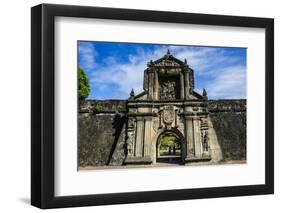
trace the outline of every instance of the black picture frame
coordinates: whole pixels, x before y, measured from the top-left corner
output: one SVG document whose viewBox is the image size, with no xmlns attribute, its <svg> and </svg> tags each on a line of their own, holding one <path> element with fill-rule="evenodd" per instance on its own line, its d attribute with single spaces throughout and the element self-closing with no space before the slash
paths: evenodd
<svg viewBox="0 0 281 213">
<path fill-rule="evenodd" d="M 46 4 L 42 4 L 31 8 L 31 125 L 31 204 L 43 209 L 52 208 L 114 204 L 148 202 L 221 197 L 269 194 L 274 193 L 274 20 L 269 18 L 263 18 L 217 15 L 139 10 L 106 8 L 98 7 L 74 6 Z M 209 25 L 247 27 L 256 28 L 264 28 L 266 33 L 265 64 L 265 76 L 266 101 L 265 112 L 266 118 L 265 139 L 265 184 L 257 185 L 231 186 L 209 188 L 169 190 L 103 194 L 63 196 L 57 197 L 54 195 L 55 183 L 54 159 L 55 108 L 54 61 L 55 57 L 54 50 L 54 21 L 57 16 L 109 19 L 116 20 L 124 20 L 157 22 Z"/>
</svg>

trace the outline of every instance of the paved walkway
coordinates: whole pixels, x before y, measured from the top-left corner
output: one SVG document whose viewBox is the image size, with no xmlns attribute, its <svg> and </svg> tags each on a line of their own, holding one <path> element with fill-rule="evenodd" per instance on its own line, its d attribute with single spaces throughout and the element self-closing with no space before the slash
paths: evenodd
<svg viewBox="0 0 281 213">
<path fill-rule="evenodd" d="M 153 165 L 134 165 L 116 166 L 97 166 L 83 167 L 79 167 L 78 171 L 100 170 L 115 169 L 119 169 L 138 168 L 150 168 L 176 167 L 195 166 L 220 166 L 225 165 L 242 164 L 246 164 L 246 161 L 244 160 L 232 160 L 234 161 L 221 162 L 217 163 L 219 162 L 214 163 L 210 162 L 189 163 L 184 165 L 181 165 L 173 163 L 157 163 Z"/>
</svg>

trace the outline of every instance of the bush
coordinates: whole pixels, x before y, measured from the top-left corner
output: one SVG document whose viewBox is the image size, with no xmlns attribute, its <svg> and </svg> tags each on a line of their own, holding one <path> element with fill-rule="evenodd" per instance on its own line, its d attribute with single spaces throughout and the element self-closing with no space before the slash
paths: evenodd
<svg viewBox="0 0 281 213">
<path fill-rule="evenodd" d="M 100 103 L 96 103 L 94 110 L 96 112 L 100 112 L 102 109 L 102 105 Z"/>
</svg>

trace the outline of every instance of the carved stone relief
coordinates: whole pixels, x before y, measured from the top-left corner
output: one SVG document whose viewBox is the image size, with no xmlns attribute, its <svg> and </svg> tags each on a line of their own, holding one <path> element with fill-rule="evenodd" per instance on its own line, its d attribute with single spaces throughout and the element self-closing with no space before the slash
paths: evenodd
<svg viewBox="0 0 281 213">
<path fill-rule="evenodd" d="M 174 61 L 172 60 L 166 59 L 162 61 L 157 64 L 155 64 L 155 66 L 168 67 L 179 67 L 180 65 Z"/>
<path fill-rule="evenodd" d="M 134 149 L 135 135 L 133 131 L 129 131 L 131 132 L 128 132 L 127 143 L 127 149 L 128 155 L 133 155 L 134 153 Z"/>
<path fill-rule="evenodd" d="M 209 141 L 208 133 L 209 132 L 205 131 L 205 134 L 203 138 L 203 151 L 204 151 L 208 152 L 209 148 L 209 146 L 208 139 Z"/>
<path fill-rule="evenodd" d="M 136 122 L 134 118 L 129 118 L 128 121 L 128 129 L 127 136 L 126 147 L 128 155 L 130 156 L 134 155 L 134 151 L 135 137 L 135 124 Z"/>
<path fill-rule="evenodd" d="M 163 115 L 163 120 L 165 124 L 170 125 L 173 123 L 175 116 L 175 112 L 172 106 L 168 106 L 164 108 Z"/>
<path fill-rule="evenodd" d="M 154 132 L 157 132 L 159 128 L 159 119 L 158 118 L 154 118 L 152 121 L 152 125 Z"/>
<path fill-rule="evenodd" d="M 201 137 L 201 141 L 203 150 L 203 152 L 208 152 L 209 150 L 209 143 L 208 128 L 209 128 L 208 125 L 208 121 L 206 117 L 202 117 L 200 120 Z"/>
<path fill-rule="evenodd" d="M 171 100 L 176 99 L 176 92 L 175 88 L 176 86 L 176 82 L 172 81 L 166 81 L 168 82 L 163 82 L 162 85 L 161 84 L 159 88 L 160 98 L 162 100 Z"/>
</svg>

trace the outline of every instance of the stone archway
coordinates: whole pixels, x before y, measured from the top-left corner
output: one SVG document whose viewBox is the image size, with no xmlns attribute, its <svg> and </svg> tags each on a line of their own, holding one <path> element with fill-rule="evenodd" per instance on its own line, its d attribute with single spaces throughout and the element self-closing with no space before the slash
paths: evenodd
<svg viewBox="0 0 281 213">
<path fill-rule="evenodd" d="M 163 57 L 155 61 L 149 61 L 147 69 L 144 70 L 144 80 L 143 85 L 144 91 L 136 95 L 132 92 L 127 104 L 128 110 L 128 125 L 126 143 L 126 148 L 128 152 L 125 162 L 127 164 L 153 164 L 163 160 L 172 161 L 169 153 L 175 153 L 175 157 L 182 163 L 211 160 L 209 145 L 211 143 L 210 138 L 206 137 L 204 150 L 202 149 L 203 137 L 208 131 L 208 121 L 209 117 L 208 106 L 208 98 L 205 89 L 201 95 L 194 91 L 194 71 L 187 65 L 186 61 L 179 61 L 168 52 Z M 165 160 L 165 155 L 159 157 L 159 145 L 161 145 L 162 135 L 171 135 L 174 141 L 179 139 L 180 149 L 169 148 L 168 155 Z M 176 146 L 172 143 L 171 147 Z"/>
<path fill-rule="evenodd" d="M 173 130 L 165 130 L 158 136 L 156 144 L 156 162 L 159 163 L 178 164 L 182 164 L 185 162 L 186 152 L 186 140 L 180 131 L 176 129 L 171 129 Z"/>
</svg>

